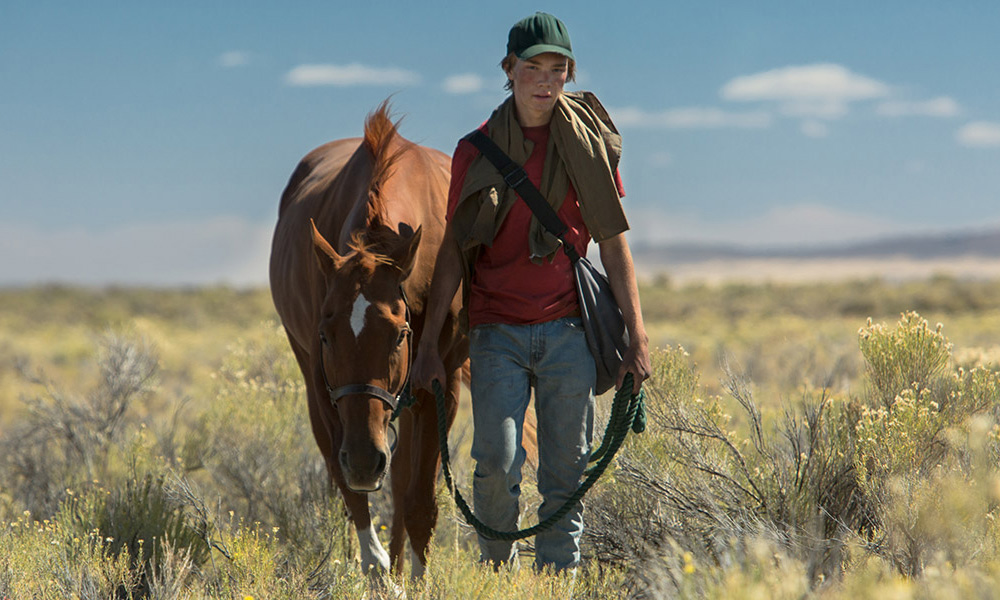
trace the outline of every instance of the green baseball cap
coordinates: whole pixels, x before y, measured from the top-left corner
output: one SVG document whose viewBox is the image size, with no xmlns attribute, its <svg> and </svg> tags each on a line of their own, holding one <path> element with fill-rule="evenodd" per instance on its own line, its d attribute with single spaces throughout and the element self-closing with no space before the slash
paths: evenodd
<svg viewBox="0 0 1000 600">
<path fill-rule="evenodd" d="M 564 24 L 554 16 L 543 12 L 537 12 L 533 15 L 525 18 L 516 23 L 511 29 L 508 37 L 507 54 L 514 53 L 519 59 L 528 59 L 543 53 L 552 52 L 560 54 L 574 60 L 569 34 Z"/>
</svg>

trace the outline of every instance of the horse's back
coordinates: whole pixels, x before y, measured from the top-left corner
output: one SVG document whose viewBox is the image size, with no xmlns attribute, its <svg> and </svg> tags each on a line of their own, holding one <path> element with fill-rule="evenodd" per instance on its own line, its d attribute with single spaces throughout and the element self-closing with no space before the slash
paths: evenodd
<svg viewBox="0 0 1000 600">
<path fill-rule="evenodd" d="M 301 159 L 289 180 L 281 196 L 278 219 L 273 235 L 269 270 L 271 291 L 276 310 L 290 335 L 298 339 L 314 328 L 315 313 L 321 300 L 321 293 L 309 229 L 309 219 L 318 217 L 324 206 L 330 202 L 339 177 L 361 144 L 361 138 L 348 138 L 329 142 L 312 150 Z"/>
<path fill-rule="evenodd" d="M 308 198 L 319 189 L 329 186 L 357 150 L 361 143 L 361 138 L 347 138 L 333 141 L 317 147 L 300 160 L 282 194 L 279 209 L 279 220 L 289 206 Z"/>
</svg>

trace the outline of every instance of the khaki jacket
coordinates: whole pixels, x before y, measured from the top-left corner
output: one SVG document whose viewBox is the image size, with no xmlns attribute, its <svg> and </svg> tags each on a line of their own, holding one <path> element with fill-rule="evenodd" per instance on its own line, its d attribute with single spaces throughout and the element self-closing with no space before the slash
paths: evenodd
<svg viewBox="0 0 1000 600">
<path fill-rule="evenodd" d="M 621 154 L 621 137 L 600 101 L 591 92 L 565 92 L 557 102 L 550 126 L 550 135 L 540 191 L 557 211 L 572 185 L 576 191 L 583 219 L 593 239 L 600 242 L 629 229 L 619 197 L 615 177 Z M 520 201 L 513 189 L 508 187 L 495 167 L 483 155 L 474 158 L 466 173 L 459 201 L 451 220 L 453 231 L 461 250 L 467 254 L 482 244 L 491 245 L 495 235 L 514 202 Z M 514 114 L 513 96 L 494 111 L 487 124 L 487 134 L 517 163 L 523 165 L 532 152 L 533 143 L 525 139 Z M 551 260 L 560 243 L 533 217 L 529 234 L 529 252 L 532 261 Z"/>
<path fill-rule="evenodd" d="M 629 229 L 619 197 L 616 176 L 622 145 L 621 137 L 600 101 L 591 92 L 566 92 L 557 102 L 550 126 L 550 135 L 540 191 L 556 211 L 565 199 L 571 183 L 576 191 L 582 217 L 593 239 L 601 242 Z M 471 163 L 465 175 L 459 202 L 451 219 L 451 226 L 463 260 L 463 308 L 460 314 L 460 328 L 467 333 L 469 327 L 467 309 L 472 277 L 482 244 L 492 245 L 495 235 L 514 202 L 519 201 L 515 191 L 507 186 L 497 169 L 480 154 Z M 513 96 L 509 98 L 494 111 L 487 123 L 487 134 L 518 164 L 523 165 L 532 152 L 533 143 L 525 139 L 514 114 Z M 529 256 L 536 262 L 554 257 L 560 243 L 533 216 L 529 236 Z"/>
</svg>

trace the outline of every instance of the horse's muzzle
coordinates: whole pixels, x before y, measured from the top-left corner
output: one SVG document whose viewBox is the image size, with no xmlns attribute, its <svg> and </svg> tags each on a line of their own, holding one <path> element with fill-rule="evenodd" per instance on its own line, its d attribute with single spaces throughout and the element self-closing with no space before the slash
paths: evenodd
<svg viewBox="0 0 1000 600">
<path fill-rule="evenodd" d="M 372 492 L 380 490 L 387 472 L 391 456 L 388 449 L 381 449 L 373 446 L 363 451 L 351 452 L 345 449 L 341 450 L 338 457 L 347 487 L 356 492 L 363 493 Z"/>
</svg>

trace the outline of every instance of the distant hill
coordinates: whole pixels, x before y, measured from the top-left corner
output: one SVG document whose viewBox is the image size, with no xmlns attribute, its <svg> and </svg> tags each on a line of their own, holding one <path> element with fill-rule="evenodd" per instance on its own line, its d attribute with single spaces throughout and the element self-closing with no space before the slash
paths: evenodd
<svg viewBox="0 0 1000 600">
<path fill-rule="evenodd" d="M 654 244 L 638 242 L 631 246 L 636 262 L 648 265 L 664 263 L 692 263 L 723 260 L 758 259 L 839 259 L 870 258 L 874 259 L 904 257 L 916 260 L 927 260 L 971 256 L 1000 259 L 1000 230 L 903 236 L 846 244 L 787 248 L 750 248 L 733 245 L 689 244 Z"/>
</svg>

